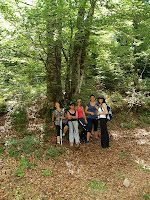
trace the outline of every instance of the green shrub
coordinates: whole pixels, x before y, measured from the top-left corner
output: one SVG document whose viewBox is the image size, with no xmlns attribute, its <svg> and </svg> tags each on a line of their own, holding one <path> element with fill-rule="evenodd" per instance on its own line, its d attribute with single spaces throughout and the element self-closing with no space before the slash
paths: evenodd
<svg viewBox="0 0 150 200">
<path fill-rule="evenodd" d="M 45 159 L 47 160 L 51 158 L 55 159 L 56 161 L 59 157 L 59 156 L 63 154 L 64 152 L 64 150 L 60 148 L 50 147 L 50 149 L 46 154 L 46 158 Z"/>
<path fill-rule="evenodd" d="M 142 111 L 138 113 L 139 123 L 138 124 L 143 127 L 146 127 L 149 123 L 150 125 L 150 111 L 148 110 L 146 111 Z"/>
<path fill-rule="evenodd" d="M 9 156 L 14 157 L 16 159 L 20 157 L 21 153 L 32 154 L 36 149 L 40 147 L 40 142 L 35 140 L 35 137 L 33 136 L 27 136 L 24 138 L 19 140 L 15 140 L 14 138 L 9 139 L 11 140 L 6 141 L 5 146 L 8 148 L 9 152 Z"/>
<path fill-rule="evenodd" d="M 46 176 L 52 175 L 51 174 L 51 170 L 49 169 L 45 170 L 43 170 L 41 174 L 41 175 Z"/>
<path fill-rule="evenodd" d="M 11 124 L 14 130 L 23 135 L 26 131 L 27 133 L 28 118 L 26 109 L 23 107 L 18 107 L 17 109 L 16 107 L 10 115 L 11 119 Z"/>
<path fill-rule="evenodd" d="M 27 158 L 23 157 L 22 156 L 20 163 L 17 165 L 21 168 L 19 170 L 15 170 L 11 173 L 16 174 L 18 174 L 16 175 L 22 178 L 24 176 L 23 172 L 25 168 L 29 169 L 33 169 L 38 165 L 35 163 L 33 164 L 29 162 Z"/>
<path fill-rule="evenodd" d="M 7 113 L 7 104 L 4 102 L 0 102 L 0 116 L 1 116 Z"/>
<path fill-rule="evenodd" d="M 136 128 L 136 124 L 137 125 L 134 120 L 134 116 L 133 116 L 126 112 L 120 112 L 118 119 L 119 118 L 118 122 L 120 126 L 121 125 L 123 127 L 127 129 L 132 129 Z"/>
</svg>

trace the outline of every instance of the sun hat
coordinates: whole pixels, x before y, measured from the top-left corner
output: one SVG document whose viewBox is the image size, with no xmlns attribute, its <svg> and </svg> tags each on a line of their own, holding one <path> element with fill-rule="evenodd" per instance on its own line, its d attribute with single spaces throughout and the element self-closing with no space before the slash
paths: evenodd
<svg viewBox="0 0 150 200">
<path fill-rule="evenodd" d="M 105 98 L 103 94 L 101 94 L 96 98 L 99 99 L 104 99 Z"/>
</svg>

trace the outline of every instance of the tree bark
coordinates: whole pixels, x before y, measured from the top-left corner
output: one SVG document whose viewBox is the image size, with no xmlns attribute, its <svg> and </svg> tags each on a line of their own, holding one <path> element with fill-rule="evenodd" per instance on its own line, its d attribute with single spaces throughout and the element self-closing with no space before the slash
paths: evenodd
<svg viewBox="0 0 150 200">
<path fill-rule="evenodd" d="M 60 19 L 57 19 L 57 16 L 54 16 L 54 14 L 50 14 L 47 20 L 47 58 L 45 68 L 46 66 L 47 76 L 47 97 L 50 108 L 53 108 L 56 101 L 58 101 L 62 100 L 62 94 L 61 75 L 61 40 L 59 39 L 61 34 L 62 26 L 61 28 L 61 23 Z M 56 3 L 55 0 L 53 0 L 53 5 L 54 7 Z M 58 30 L 58 34 L 57 37 L 55 31 Z M 58 22 L 59 20 L 59 25 L 58 27 Z"/>
<path fill-rule="evenodd" d="M 91 5 L 89 9 L 87 17 L 86 18 L 86 13 L 85 6 L 87 2 L 86 0 L 81 2 L 78 13 L 77 23 L 76 28 L 77 26 L 77 31 L 75 35 L 73 48 L 72 57 L 71 67 L 72 71 L 71 76 L 71 83 L 70 98 L 71 98 L 75 95 L 80 93 L 84 76 L 85 67 L 85 63 L 86 55 L 88 44 L 90 34 L 90 30 L 93 18 L 95 6 L 96 4 L 96 0 L 92 0 L 90 1 Z"/>
</svg>

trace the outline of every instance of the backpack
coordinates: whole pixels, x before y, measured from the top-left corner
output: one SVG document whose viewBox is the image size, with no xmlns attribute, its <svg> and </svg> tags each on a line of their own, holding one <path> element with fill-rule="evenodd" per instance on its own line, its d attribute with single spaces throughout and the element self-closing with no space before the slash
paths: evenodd
<svg viewBox="0 0 150 200">
<path fill-rule="evenodd" d="M 106 104 L 107 106 L 108 113 L 106 118 L 107 118 L 108 121 L 111 121 L 112 119 L 112 111 L 110 106 Z"/>
</svg>

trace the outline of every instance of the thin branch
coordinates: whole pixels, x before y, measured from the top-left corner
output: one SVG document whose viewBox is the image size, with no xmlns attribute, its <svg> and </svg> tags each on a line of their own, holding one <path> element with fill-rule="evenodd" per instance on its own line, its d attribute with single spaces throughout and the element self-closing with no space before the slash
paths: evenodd
<svg viewBox="0 0 150 200">
<path fill-rule="evenodd" d="M 68 64 L 68 58 L 65 51 L 63 47 L 62 46 L 62 51 L 66 61 Z"/>
<path fill-rule="evenodd" d="M 12 48 L 8 48 L 15 52 L 19 54 L 21 54 L 25 56 L 26 57 L 30 58 L 41 61 L 44 63 L 45 66 L 45 61 L 42 57 L 42 59 L 34 56 L 32 58 L 32 56 L 25 53 Z"/>
<path fill-rule="evenodd" d="M 36 7 L 35 6 L 25 2 L 20 1 L 22 2 L 18 2 L 32 7 Z"/>
</svg>

